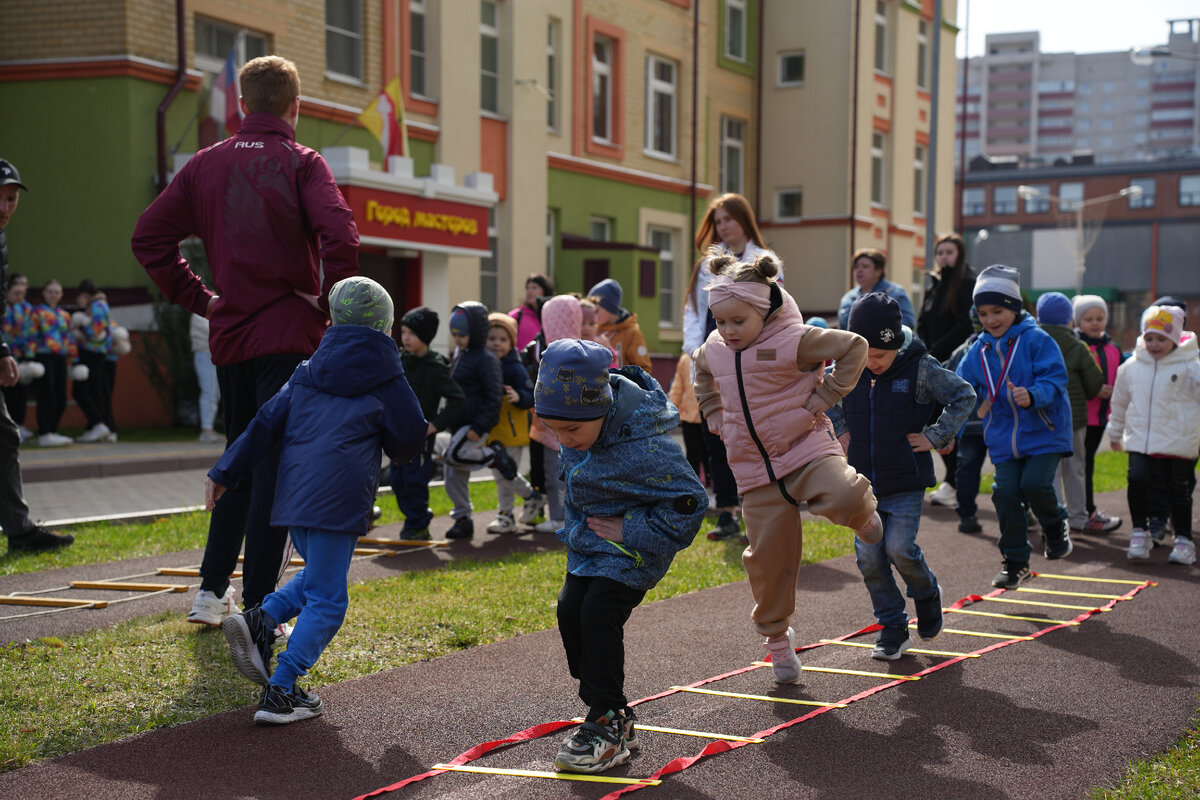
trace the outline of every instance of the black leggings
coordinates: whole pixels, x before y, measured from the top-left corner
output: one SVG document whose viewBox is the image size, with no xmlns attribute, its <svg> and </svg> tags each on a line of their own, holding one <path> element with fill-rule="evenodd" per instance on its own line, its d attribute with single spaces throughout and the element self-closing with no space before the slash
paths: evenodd
<svg viewBox="0 0 1200 800">
<path fill-rule="evenodd" d="M 45 373 L 35 384 L 37 404 L 36 413 L 39 434 L 56 433 L 67 405 L 67 380 L 68 368 L 66 356 L 54 354 L 39 354 L 35 359 L 45 367 Z"/>
<path fill-rule="evenodd" d="M 1151 487 L 1157 487 L 1161 491 L 1169 509 L 1176 537 L 1191 539 L 1192 496 L 1189 487 L 1189 473 L 1193 473 L 1194 464 L 1190 459 L 1172 458 L 1153 458 L 1144 454 L 1131 452 L 1129 456 L 1127 497 L 1133 528 L 1147 529 L 1151 514 L 1161 513 L 1151 505 Z"/>
<path fill-rule="evenodd" d="M 620 711 L 628 705 L 624 692 L 624 652 L 623 627 L 633 610 L 644 598 L 645 592 L 608 578 L 600 577 L 580 577 L 568 573 L 558 598 L 557 616 L 570 674 L 580 682 L 579 696 L 589 708 L 587 720 L 595 720 L 609 711 Z"/>
</svg>

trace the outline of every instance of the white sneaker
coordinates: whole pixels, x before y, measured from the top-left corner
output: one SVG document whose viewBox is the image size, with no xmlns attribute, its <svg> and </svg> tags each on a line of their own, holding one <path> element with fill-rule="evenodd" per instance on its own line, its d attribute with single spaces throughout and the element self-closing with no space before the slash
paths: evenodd
<svg viewBox="0 0 1200 800">
<path fill-rule="evenodd" d="M 103 423 L 99 423 L 88 430 L 76 439 L 77 442 L 84 443 L 90 443 L 103 441 L 111 434 L 111 430 Z"/>
<path fill-rule="evenodd" d="M 103 441 L 110 443 L 114 443 L 118 442 L 118 433 L 110 431 L 105 437 Z"/>
<path fill-rule="evenodd" d="M 934 505 L 953 508 L 957 505 L 956 490 L 954 487 L 943 481 L 933 492 L 928 495 L 929 502 Z"/>
<path fill-rule="evenodd" d="M 33 439 L 36 435 L 31 430 L 23 426 L 19 427 L 20 442 L 23 444 Z"/>
<path fill-rule="evenodd" d="M 210 591 L 202 590 L 197 593 L 192 609 L 187 618 L 188 623 L 202 624 L 213 626 L 220 626 L 224 619 L 232 614 L 240 613 L 240 609 L 235 602 L 233 586 L 229 586 L 223 596 L 218 597 Z"/>
<path fill-rule="evenodd" d="M 542 515 L 545 504 L 545 495 L 535 491 L 530 497 L 525 499 L 524 504 L 521 508 L 519 520 L 522 525 L 534 525 L 538 517 Z"/>
<path fill-rule="evenodd" d="M 775 680 L 779 683 L 795 683 L 800 680 L 802 667 L 794 648 L 794 631 L 790 626 L 782 638 L 777 639 L 767 639 L 763 645 L 771 656 L 772 670 Z"/>
<path fill-rule="evenodd" d="M 214 430 L 203 430 L 199 435 L 197 441 L 201 443 L 210 444 L 215 444 L 224 442 L 224 437 L 219 434 Z"/>
<path fill-rule="evenodd" d="M 46 447 L 57 447 L 72 444 L 74 440 L 69 437 L 55 433 L 47 433 L 39 436 L 38 441 L 39 446 Z"/>
<path fill-rule="evenodd" d="M 505 534 L 515 532 L 517 528 L 512 510 L 500 510 L 496 518 L 486 526 L 486 531 L 491 534 Z"/>
<path fill-rule="evenodd" d="M 1132 560 L 1145 560 L 1149 558 L 1150 554 L 1151 544 L 1150 535 L 1144 529 L 1136 528 L 1131 531 L 1129 546 L 1127 552 L 1127 559 Z"/>
<path fill-rule="evenodd" d="M 1193 541 L 1176 536 L 1172 551 L 1169 556 L 1168 561 L 1170 563 L 1185 565 L 1194 565 L 1196 562 L 1195 543 Z"/>
<path fill-rule="evenodd" d="M 553 534 L 565 526 L 565 520 L 560 520 L 548 519 L 534 526 L 534 531 L 538 533 L 548 533 Z"/>
<path fill-rule="evenodd" d="M 273 629 L 276 637 L 275 644 L 286 644 L 288 641 L 293 630 L 294 626 L 287 623 L 280 623 Z"/>
</svg>

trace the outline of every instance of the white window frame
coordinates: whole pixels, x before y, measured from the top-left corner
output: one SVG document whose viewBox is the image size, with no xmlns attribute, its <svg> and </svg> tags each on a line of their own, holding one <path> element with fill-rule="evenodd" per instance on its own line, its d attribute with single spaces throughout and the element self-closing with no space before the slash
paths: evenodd
<svg viewBox="0 0 1200 800">
<path fill-rule="evenodd" d="M 790 187 L 776 190 L 775 205 L 776 222 L 796 222 L 802 219 L 803 211 L 803 189 L 799 187 Z M 788 213 L 785 212 L 784 203 L 785 196 L 794 195 L 799 198 L 800 214 Z"/>
<path fill-rule="evenodd" d="M 930 54 L 928 30 L 928 22 L 922 18 L 918 22 L 917 45 L 917 73 L 916 84 L 919 89 L 925 90 L 929 89 L 930 59 Z"/>
<path fill-rule="evenodd" d="M 993 186 L 992 197 L 992 216 L 1002 216 L 1016 215 L 1019 210 L 1019 194 L 1016 186 L 1012 185 Z M 1004 194 L 1003 207 L 1000 193 Z"/>
<path fill-rule="evenodd" d="M 1200 206 L 1200 174 L 1195 175 L 1184 175 L 1180 176 L 1178 189 L 1178 196 L 1177 198 L 1179 207 L 1193 207 Z"/>
<path fill-rule="evenodd" d="M 589 222 L 589 236 L 593 241 L 612 242 L 612 219 L 607 217 L 595 216 L 591 216 Z M 599 230 L 600 236 L 596 235 Z"/>
<path fill-rule="evenodd" d="M 592 63 L 592 94 L 591 99 L 593 114 L 591 135 L 593 141 L 609 145 L 613 144 L 613 119 L 614 105 L 612 72 L 615 43 L 610 37 L 596 36 L 591 43 Z M 603 130 L 597 134 L 597 123 L 602 119 L 596 114 L 597 100 L 601 95 L 601 87 L 603 87 Z M 599 58 L 596 51 L 598 46 L 602 47 L 606 60 Z"/>
<path fill-rule="evenodd" d="M 1058 207 L 1060 212 L 1074 212 L 1076 209 L 1076 203 L 1082 203 L 1086 198 L 1084 183 L 1077 181 L 1059 183 L 1058 196 L 1060 200 Z M 1076 186 L 1078 191 L 1078 199 L 1073 197 L 1068 200 L 1068 194 L 1075 194 Z"/>
<path fill-rule="evenodd" d="M 875 71 L 887 74 L 887 69 L 889 52 L 888 43 L 888 24 L 887 3 L 883 0 L 876 0 L 876 8 L 874 16 L 874 29 L 875 35 L 873 61 Z"/>
<path fill-rule="evenodd" d="M 649 53 L 646 58 L 646 103 L 644 151 L 646 155 L 674 160 L 676 156 L 677 146 L 677 119 L 678 115 L 677 88 L 679 68 L 676 62 Z M 655 140 L 660 126 L 665 127 L 668 149 L 659 149 Z M 660 120 L 659 103 L 660 98 L 666 98 L 670 101 L 666 120 Z M 658 77 L 658 67 L 664 65 L 670 69 L 672 81 L 665 81 Z"/>
<path fill-rule="evenodd" d="M 1133 210 L 1152 208 L 1156 205 L 1156 199 L 1157 179 L 1152 177 L 1130 179 L 1130 186 L 1139 186 L 1143 191 L 1139 194 L 1129 194 L 1128 199 L 1128 207 Z"/>
<path fill-rule="evenodd" d="M 721 115 L 721 146 L 720 179 L 721 192 L 743 194 L 745 171 L 745 136 L 747 125 L 746 121 L 732 117 Z M 731 180 L 727 167 L 730 157 L 736 158 L 737 170 L 736 180 Z M 740 127 L 740 137 L 734 137 L 730 128 L 735 125 Z"/>
<path fill-rule="evenodd" d="M 336 3 L 349 4 L 350 9 L 355 12 L 349 15 L 357 21 L 358 30 L 349 30 L 333 26 L 328 23 L 328 11 L 326 18 L 325 26 L 326 50 L 326 59 L 325 70 L 327 75 L 343 80 L 361 83 L 363 76 L 364 49 L 362 0 L 326 0 L 326 9 Z M 341 72 L 330 68 L 328 61 L 329 40 L 331 36 L 344 38 L 357 48 L 357 64 L 356 73 Z"/>
<path fill-rule="evenodd" d="M 723 50 L 725 58 L 734 61 L 745 63 L 747 59 L 748 39 L 747 23 L 748 19 L 746 0 L 724 0 L 724 35 Z M 740 38 L 735 43 L 733 35 L 733 19 L 736 15 L 740 17 Z M 734 52 L 731 44 L 740 49 L 740 54 Z"/>
<path fill-rule="evenodd" d="M 658 249 L 660 267 L 658 288 L 660 304 L 659 313 L 659 326 L 669 328 L 678 327 L 680 323 L 679 317 L 680 311 L 677 299 L 679 282 L 676 270 L 676 244 L 679 234 L 678 230 L 656 225 L 647 226 L 646 239 L 647 246 Z M 666 248 L 662 246 L 664 237 Z M 656 234 L 659 239 L 656 243 Z"/>
<path fill-rule="evenodd" d="M 805 82 L 806 66 L 806 58 L 805 51 L 802 49 L 779 53 L 777 64 L 777 87 L 784 88 L 803 86 Z M 798 58 L 800 59 L 801 70 L 800 68 L 801 77 L 797 80 L 790 80 L 786 78 L 785 61 L 790 58 Z"/>
<path fill-rule="evenodd" d="M 1034 191 L 1029 193 L 1024 199 L 1024 205 L 1023 212 L 1027 215 L 1032 215 L 1050 212 L 1051 199 L 1049 199 L 1051 190 L 1049 184 L 1032 184 L 1031 187 Z"/>
<path fill-rule="evenodd" d="M 549 131 L 557 133 L 560 129 L 559 90 L 560 82 L 558 44 L 561 38 L 561 23 L 558 19 L 549 18 L 547 28 L 547 46 L 546 50 L 547 66 L 547 123 Z"/>
<path fill-rule="evenodd" d="M 965 187 L 962 194 L 962 213 L 963 217 L 983 216 L 986 212 L 986 189 L 983 187 Z"/>
<path fill-rule="evenodd" d="M 886 135 L 875 130 L 872 135 L 870 155 L 871 161 L 870 200 L 873 205 L 885 206 L 886 193 L 886 158 L 887 140 Z"/>
<path fill-rule="evenodd" d="M 501 56 L 500 51 L 500 11 L 496 0 L 480 0 L 481 15 L 480 24 L 480 44 L 481 52 L 480 75 L 481 94 L 480 98 L 481 110 L 499 115 L 501 106 L 500 87 Z M 495 73 L 487 69 L 483 63 L 482 54 L 484 43 L 488 38 L 495 41 L 496 57 Z M 483 89 L 490 81 L 495 83 L 495 107 L 488 107 L 485 103 L 487 92 Z M 482 16 L 482 9 L 490 6 L 494 10 L 496 25 L 492 25 L 485 23 Z"/>
<path fill-rule="evenodd" d="M 913 197 L 913 214 L 924 216 L 926 212 L 925 203 L 926 185 L 926 162 L 928 154 L 927 148 L 921 145 L 915 145 L 913 167 L 914 192 Z"/>
<path fill-rule="evenodd" d="M 210 53 L 202 50 L 200 39 L 203 33 L 209 32 L 213 34 L 222 33 L 232 37 L 231 48 L 236 48 L 235 59 L 240 65 L 257 56 L 270 54 L 271 50 L 268 36 L 263 33 L 233 26 L 197 15 L 194 25 L 193 43 L 195 55 L 195 67 L 200 70 L 216 74 L 223 69 L 230 48 L 224 48 L 225 52 Z M 204 47 L 218 44 L 214 41 L 204 43 Z M 244 31 L 244 36 L 237 35 Z"/>
<path fill-rule="evenodd" d="M 428 17 L 425 0 L 409 0 L 409 29 L 408 33 L 409 55 L 410 94 L 419 97 L 431 97 L 428 85 L 429 80 L 428 35 Z M 420 49 L 414 35 L 418 26 L 416 21 L 419 21 L 421 36 Z M 419 77 L 417 81 L 418 71 L 416 66 L 420 64 Z"/>
</svg>

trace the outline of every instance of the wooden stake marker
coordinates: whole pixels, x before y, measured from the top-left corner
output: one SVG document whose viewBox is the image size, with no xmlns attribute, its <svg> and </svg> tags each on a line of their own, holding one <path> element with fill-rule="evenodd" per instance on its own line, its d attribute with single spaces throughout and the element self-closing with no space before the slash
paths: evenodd
<svg viewBox="0 0 1200 800">
<path fill-rule="evenodd" d="M 74 589 L 88 589 L 147 592 L 168 591 L 176 593 L 188 591 L 189 586 L 182 584 L 134 583 L 124 582 L 85 581 L 70 581 L 70 587 Z"/>
<path fill-rule="evenodd" d="M 78 607 L 107 608 L 108 602 L 104 600 L 71 599 L 36 596 L 20 596 L 9 595 L 0 597 L 0 604 L 49 607 L 73 608 Z"/>
</svg>

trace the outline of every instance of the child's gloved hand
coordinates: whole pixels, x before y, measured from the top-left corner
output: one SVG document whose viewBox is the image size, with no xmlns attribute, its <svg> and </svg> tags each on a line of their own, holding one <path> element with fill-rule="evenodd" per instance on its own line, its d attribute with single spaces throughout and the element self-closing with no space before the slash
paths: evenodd
<svg viewBox="0 0 1200 800">
<path fill-rule="evenodd" d="M 623 517 L 619 516 L 612 517 L 588 517 L 587 520 L 588 527 L 592 530 L 602 539 L 619 543 L 623 542 L 622 528 L 623 524 Z"/>
</svg>

